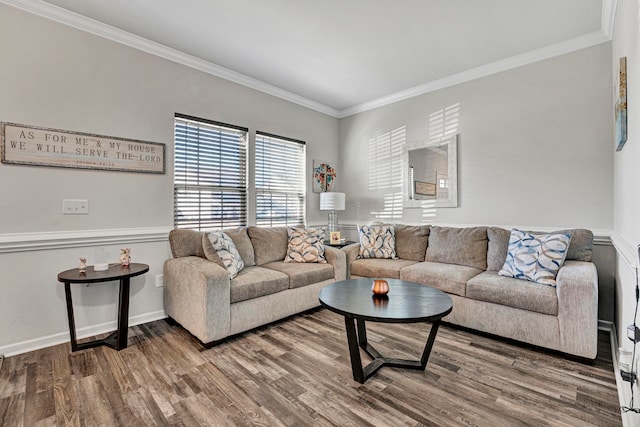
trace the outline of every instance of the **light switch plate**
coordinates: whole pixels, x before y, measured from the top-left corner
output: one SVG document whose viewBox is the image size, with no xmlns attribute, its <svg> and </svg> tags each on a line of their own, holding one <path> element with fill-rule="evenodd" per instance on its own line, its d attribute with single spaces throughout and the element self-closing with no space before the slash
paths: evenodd
<svg viewBox="0 0 640 427">
<path fill-rule="evenodd" d="M 89 212 L 89 204 L 87 199 L 63 199 L 62 213 L 65 215 L 87 215 Z"/>
</svg>

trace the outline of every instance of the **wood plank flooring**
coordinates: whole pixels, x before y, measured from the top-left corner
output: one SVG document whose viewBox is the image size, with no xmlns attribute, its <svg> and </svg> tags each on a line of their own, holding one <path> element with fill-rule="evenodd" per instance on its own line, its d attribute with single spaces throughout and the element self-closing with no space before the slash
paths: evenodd
<svg viewBox="0 0 640 427">
<path fill-rule="evenodd" d="M 536 350 L 445 326 L 440 328 L 426 372 L 383 368 L 363 385 L 352 380 L 343 318 L 321 308 L 238 336 L 207 350 L 182 328 L 160 321 L 129 328 L 129 348 L 119 352 L 103 346 L 70 354 L 69 343 L 5 359 L 0 372 L 0 426 L 148 426 L 249 426 L 349 426 L 615 426 L 621 423 L 608 334 L 601 331 L 598 360 L 591 365 L 569 360 L 559 355 Z M 418 358 L 430 329 L 428 324 L 395 325 L 367 323 L 369 341 L 387 357 Z M 363 352 L 363 362 L 370 360 Z"/>
</svg>

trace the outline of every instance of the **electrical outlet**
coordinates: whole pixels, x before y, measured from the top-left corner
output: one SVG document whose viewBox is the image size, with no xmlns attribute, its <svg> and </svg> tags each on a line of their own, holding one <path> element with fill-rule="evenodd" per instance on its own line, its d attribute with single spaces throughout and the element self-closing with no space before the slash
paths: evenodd
<svg viewBox="0 0 640 427">
<path fill-rule="evenodd" d="M 65 215 L 87 215 L 89 212 L 89 204 L 87 199 L 63 199 L 62 213 Z"/>
<path fill-rule="evenodd" d="M 155 286 L 158 287 L 163 287 L 163 274 L 157 274 L 155 277 Z"/>
</svg>

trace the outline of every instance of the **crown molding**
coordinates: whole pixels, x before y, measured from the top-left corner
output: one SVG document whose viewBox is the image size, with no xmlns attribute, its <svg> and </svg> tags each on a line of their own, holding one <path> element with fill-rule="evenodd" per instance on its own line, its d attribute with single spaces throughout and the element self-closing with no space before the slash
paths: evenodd
<svg viewBox="0 0 640 427">
<path fill-rule="evenodd" d="M 317 102 L 218 65 L 136 35 L 57 6 L 38 0 L 0 0 L 0 2 L 19 9 L 110 40 L 168 60 L 238 84 L 279 98 L 336 118 L 340 115 L 338 110 Z"/>
<path fill-rule="evenodd" d="M 602 31 L 607 37 L 610 41 L 612 39 L 617 5 L 617 0 L 602 0 L 601 27 Z"/>
<path fill-rule="evenodd" d="M 363 103 L 340 111 L 339 119 L 384 106 L 435 91 L 526 65 L 572 52 L 606 42 L 611 40 L 603 31 L 597 31 L 572 39 L 527 52 L 482 66 L 474 68 L 433 81 L 374 100 Z"/>
<path fill-rule="evenodd" d="M 111 26 L 40 0 L 0 0 L 0 2 L 37 15 L 151 54 L 223 79 L 285 100 L 336 118 L 343 118 L 431 92 L 518 67 L 565 54 L 605 42 L 610 41 L 612 36 L 617 0 L 603 0 L 602 5 L 601 30 L 509 58 L 452 75 L 383 97 L 341 110 L 336 109 L 210 62 Z"/>
</svg>

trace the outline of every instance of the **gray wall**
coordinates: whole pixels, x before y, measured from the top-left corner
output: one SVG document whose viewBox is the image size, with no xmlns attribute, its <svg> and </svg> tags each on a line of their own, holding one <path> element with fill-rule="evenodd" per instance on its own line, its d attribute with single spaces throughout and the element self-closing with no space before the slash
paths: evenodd
<svg viewBox="0 0 640 427">
<path fill-rule="evenodd" d="M 345 118 L 340 121 L 340 158 L 350 160 L 342 174 L 345 185 L 342 189 L 347 195 L 347 210 L 341 216 L 344 220 L 361 221 L 373 219 L 369 212 L 379 209 L 379 196 L 368 190 L 367 144 L 370 138 L 406 125 L 408 143 L 428 139 L 430 114 L 458 103 L 460 109 L 457 123 L 458 143 L 459 208 L 439 208 L 430 220 L 438 223 L 523 225 L 542 227 L 581 227 L 610 230 L 613 224 L 612 210 L 612 162 L 611 49 L 610 44 L 601 44 L 594 47 L 486 77 Z M 421 217 L 412 209 L 405 209 L 402 220 L 418 222 Z"/>
<path fill-rule="evenodd" d="M 338 163 L 338 119 L 96 36 L 4 5 L 0 5 L 0 94 L 0 121 L 165 143 L 167 151 L 167 174 L 159 175 L 24 166 L 0 164 L 0 283 L 3 289 L 0 301 L 0 354 L 20 350 L 16 344 L 45 337 L 52 342 L 65 338 L 68 330 L 62 285 L 56 283 L 57 272 L 78 266 L 78 256 L 87 256 L 91 265 L 100 251 L 107 251 L 110 262 L 117 262 L 120 247 L 131 246 L 133 260 L 151 265 L 151 272 L 133 281 L 131 316 L 143 319 L 162 316 L 162 289 L 154 286 L 154 275 L 161 273 L 163 261 L 170 256 L 166 239 L 149 238 L 148 228 L 171 229 L 173 222 L 173 119 L 176 112 L 249 127 L 252 141 L 256 130 L 307 141 L 307 171 L 311 170 L 313 158 Z M 77 287 L 76 311 L 78 327 L 88 332 L 115 319 L 115 286 Z M 90 214 L 85 216 L 62 216 L 61 211 L 64 198 L 89 199 Z M 311 192 L 310 179 L 308 183 L 307 217 L 310 222 L 324 221 L 325 215 L 318 210 L 319 195 Z M 53 249 L 18 252 L 19 240 L 34 239 Z M 156 242 L 135 243 L 139 240 L 152 240 Z M 125 237 L 108 238 L 113 233 Z"/>
<path fill-rule="evenodd" d="M 612 61 L 612 74 L 617 81 L 619 57 L 627 56 L 628 98 L 628 138 L 623 150 L 614 153 L 614 185 L 613 189 L 614 199 L 614 241 L 618 253 L 616 265 L 616 291 L 618 340 L 621 346 L 631 350 L 633 345 L 626 337 L 626 327 L 634 322 L 635 300 L 635 288 L 637 279 L 638 259 L 637 246 L 640 242 L 640 198 L 638 197 L 640 185 L 640 109 L 637 101 L 640 97 L 639 74 L 640 46 L 638 42 L 640 6 L 637 1 L 618 0 L 614 31 Z M 612 105 L 617 98 L 617 93 L 608 100 Z M 609 149 L 613 152 L 615 144 L 610 144 Z"/>
<path fill-rule="evenodd" d="M 366 154 L 369 139 L 406 125 L 407 143 L 426 140 L 434 133 L 429 124 L 430 115 L 451 106 L 452 111 L 460 110 L 454 127 L 458 135 L 458 208 L 405 208 L 393 222 L 416 223 L 514 226 L 535 230 L 581 227 L 592 229 L 596 235 L 608 235 L 613 227 L 613 184 L 611 43 L 606 43 L 568 54 L 479 79 L 345 118 L 340 120 L 340 158 L 351 159 L 342 173 L 348 208 L 341 215 L 342 223 L 356 223 L 376 219 L 373 213 L 382 210 L 384 197 L 399 191 L 396 187 L 385 191 L 368 189 L 369 165 Z M 613 321 L 614 251 L 606 239 L 600 239 L 594 252 L 600 280 L 600 319 Z M 628 183 L 637 191 L 636 179 Z"/>
</svg>

